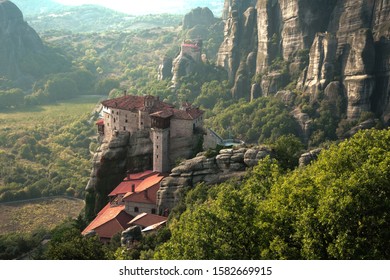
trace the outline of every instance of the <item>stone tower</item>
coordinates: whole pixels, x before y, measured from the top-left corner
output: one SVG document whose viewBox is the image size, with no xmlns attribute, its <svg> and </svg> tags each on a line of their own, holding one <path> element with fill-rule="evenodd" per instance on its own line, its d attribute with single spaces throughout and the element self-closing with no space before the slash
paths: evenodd
<svg viewBox="0 0 390 280">
<path fill-rule="evenodd" d="M 153 170 L 161 173 L 165 173 L 170 171 L 169 151 L 170 126 L 170 120 L 172 113 L 167 111 L 163 112 L 162 111 L 150 115 L 151 117 L 152 134 L 153 150 Z"/>
</svg>

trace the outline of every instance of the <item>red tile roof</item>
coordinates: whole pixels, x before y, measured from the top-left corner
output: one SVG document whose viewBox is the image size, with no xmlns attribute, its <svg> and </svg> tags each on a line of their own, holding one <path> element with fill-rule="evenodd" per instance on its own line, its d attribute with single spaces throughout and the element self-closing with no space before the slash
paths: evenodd
<svg viewBox="0 0 390 280">
<path fill-rule="evenodd" d="M 134 225 L 138 225 L 144 228 L 163 222 L 165 222 L 167 221 L 167 217 L 159 216 L 154 214 L 142 213 L 141 213 L 133 219 L 128 223 L 129 226 Z"/>
<path fill-rule="evenodd" d="M 189 109 L 181 110 L 174 109 L 174 118 L 188 120 L 193 120 L 203 115 L 204 111 L 201 110 L 197 108 L 187 108 Z"/>
<path fill-rule="evenodd" d="M 120 194 L 125 194 L 131 192 L 132 192 L 132 186 L 134 185 L 136 190 L 139 184 L 140 185 L 144 179 L 157 173 L 157 172 L 150 171 L 146 171 L 141 173 L 131 174 L 127 177 L 125 177 L 123 181 L 108 195 L 111 196 L 116 196 Z"/>
<path fill-rule="evenodd" d="M 173 105 L 160 101 L 159 98 L 152 96 L 138 96 L 128 95 L 117 98 L 108 100 L 102 102 L 103 106 L 115 109 L 119 109 L 131 111 L 136 110 L 144 111 L 148 109 L 145 107 L 145 101 L 148 99 L 152 99 L 154 104 L 148 110 L 151 115 L 156 117 L 167 118 L 172 116 L 177 119 L 192 120 L 198 118 L 205 112 L 197 108 L 188 108 L 184 110 L 175 109 Z"/>
<path fill-rule="evenodd" d="M 116 109 L 128 110 L 130 111 L 135 110 L 139 110 L 143 111 L 146 110 L 145 103 L 148 99 L 153 100 L 153 107 L 149 108 L 151 113 L 157 112 L 166 109 L 173 108 L 173 105 L 160 101 L 159 98 L 152 96 L 141 96 L 127 95 L 118 98 L 106 100 L 102 102 L 103 106 Z"/>
<path fill-rule="evenodd" d="M 99 119 L 96 123 L 96 125 L 104 125 L 104 119 Z"/>
<path fill-rule="evenodd" d="M 182 44 L 182 47 L 188 47 L 192 48 L 196 50 L 200 50 L 199 46 L 198 46 L 194 44 Z"/>
<path fill-rule="evenodd" d="M 155 174 L 159 173 L 154 171 L 148 170 L 146 171 L 138 173 L 130 174 L 129 175 L 130 179 L 139 180 L 144 179 L 149 176 Z M 126 176 L 125 180 L 127 178 Z"/>
<path fill-rule="evenodd" d="M 159 184 L 164 177 L 158 173 L 146 178 L 135 188 L 135 192 L 130 191 L 126 193 L 126 194 L 123 198 L 124 201 L 134 202 L 138 203 L 155 204 L 156 202 L 157 192 L 159 189 Z"/>
<path fill-rule="evenodd" d="M 149 188 L 153 187 L 154 185 L 159 184 L 164 177 L 165 176 L 163 176 L 159 174 L 155 174 L 155 175 L 149 177 L 142 181 L 142 183 L 136 188 L 136 192 L 141 192 L 148 189 Z"/>
<path fill-rule="evenodd" d="M 114 207 L 110 207 L 110 204 L 107 204 L 99 213 L 95 219 L 83 230 L 82 234 L 85 235 L 91 231 L 95 231 L 100 238 L 112 238 L 113 235 L 124 230 L 128 227 L 128 223 L 132 218 L 132 216 L 126 213 L 124 205 Z"/>
</svg>

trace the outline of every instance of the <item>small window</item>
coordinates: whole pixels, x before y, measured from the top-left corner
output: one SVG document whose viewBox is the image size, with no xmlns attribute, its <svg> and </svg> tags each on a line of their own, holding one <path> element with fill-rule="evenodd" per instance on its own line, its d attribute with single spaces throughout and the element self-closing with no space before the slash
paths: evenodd
<svg viewBox="0 0 390 280">
<path fill-rule="evenodd" d="M 126 127 L 123 127 L 123 130 L 126 131 Z"/>
<path fill-rule="evenodd" d="M 156 146 L 157 150 L 159 147 L 157 144 Z"/>
<path fill-rule="evenodd" d="M 153 208 L 151 211 L 151 214 L 156 214 L 156 209 Z"/>
<path fill-rule="evenodd" d="M 114 122 L 115 124 L 116 120 L 114 117 Z"/>
<path fill-rule="evenodd" d="M 125 123 L 128 123 L 128 120 L 126 118 Z"/>
<path fill-rule="evenodd" d="M 138 213 L 139 212 L 139 208 L 138 207 L 134 207 L 134 212 Z"/>
<path fill-rule="evenodd" d="M 116 114 L 119 115 L 119 111 L 118 110 Z"/>
<path fill-rule="evenodd" d="M 157 160 L 158 159 L 158 155 L 156 155 Z"/>
</svg>

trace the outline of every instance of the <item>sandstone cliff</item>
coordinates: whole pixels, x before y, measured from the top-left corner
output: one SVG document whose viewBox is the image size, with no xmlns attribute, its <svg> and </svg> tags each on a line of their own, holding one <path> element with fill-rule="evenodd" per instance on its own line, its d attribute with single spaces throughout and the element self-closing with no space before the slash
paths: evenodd
<svg viewBox="0 0 390 280">
<path fill-rule="evenodd" d="M 388 122 L 390 118 L 390 25 L 387 21 L 390 17 L 390 0 L 271 0 L 245 1 L 226 0 L 223 15 L 225 22 L 225 37 L 218 54 L 218 64 L 228 71 L 230 81 L 234 83 L 232 93 L 234 97 L 250 99 L 260 95 L 268 95 L 275 94 L 291 82 L 297 84 L 297 90 L 315 96 L 325 91 L 338 90 L 333 94 L 345 96 L 347 103 L 346 116 L 351 120 L 358 119 L 362 112 L 371 111 Z M 341 82 L 340 87 L 326 88 L 335 81 Z"/>
<path fill-rule="evenodd" d="M 223 149 L 215 156 L 207 157 L 207 153 L 200 153 L 194 158 L 183 162 L 172 170 L 170 175 L 162 180 L 158 196 L 158 203 L 159 211 L 163 211 L 166 209 L 171 209 L 180 201 L 181 190 L 186 187 L 193 187 L 200 182 L 204 182 L 208 184 L 217 184 L 233 178 L 239 178 L 245 175 L 247 168 L 255 166 L 262 159 L 273 154 L 268 147 L 262 146 L 263 147 L 250 148 L 228 149 Z"/>
<path fill-rule="evenodd" d="M 104 140 L 95 153 L 92 162 L 92 169 L 89 181 L 86 188 L 87 194 L 87 200 L 86 211 L 87 217 L 93 217 L 107 202 L 107 195 L 122 181 L 125 176 L 127 171 L 134 172 L 139 172 L 151 169 L 152 165 L 153 147 L 148 131 L 133 133 L 130 137 L 130 133 L 121 133 L 111 139 L 110 141 Z"/>
<path fill-rule="evenodd" d="M 18 78 L 22 74 L 21 63 L 22 61 L 27 55 L 35 53 L 41 53 L 45 50 L 43 44 L 37 33 L 24 21 L 22 13 L 18 7 L 10 1 L 4 0 L 0 0 L 0 75 L 7 76 L 11 78 Z"/>
</svg>

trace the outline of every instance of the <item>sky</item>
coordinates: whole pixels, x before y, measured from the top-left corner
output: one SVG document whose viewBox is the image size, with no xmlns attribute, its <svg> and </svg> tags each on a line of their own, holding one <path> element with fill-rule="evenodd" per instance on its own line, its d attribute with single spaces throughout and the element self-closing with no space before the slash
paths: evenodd
<svg viewBox="0 0 390 280">
<path fill-rule="evenodd" d="M 167 13 L 182 13 L 187 8 L 190 1 L 182 0 L 53 0 L 56 2 L 67 5 L 95 4 L 103 6 L 122 12 L 130 14 L 144 14 Z"/>
</svg>

